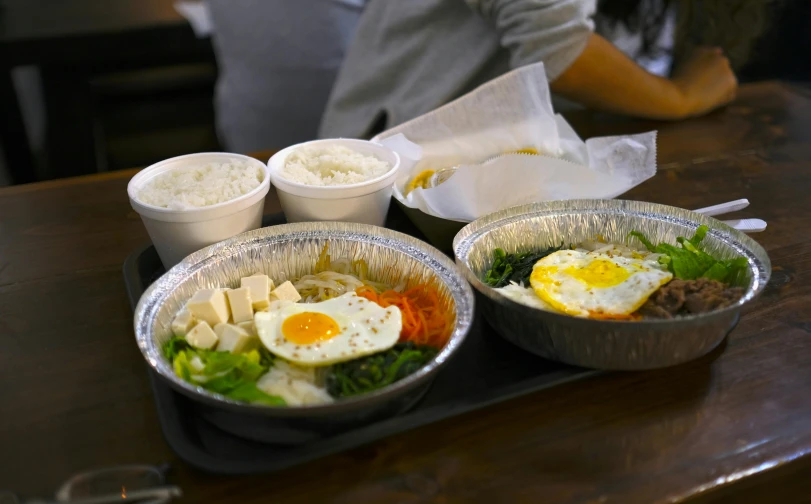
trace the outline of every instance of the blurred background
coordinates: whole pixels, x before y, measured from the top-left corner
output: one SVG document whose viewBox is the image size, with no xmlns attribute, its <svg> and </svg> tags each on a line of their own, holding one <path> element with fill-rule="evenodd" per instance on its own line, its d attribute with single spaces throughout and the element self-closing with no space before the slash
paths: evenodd
<svg viewBox="0 0 811 504">
<path fill-rule="evenodd" d="M 239 31 L 240 18 L 217 19 L 216 10 L 199 1 L 154 0 L 0 0 L 0 186 L 143 166 L 169 157 L 194 152 L 223 150 L 229 146 L 217 134 L 215 100 L 218 77 L 218 58 L 233 57 L 226 37 Z M 683 52 L 696 45 L 717 45 L 725 48 L 741 83 L 778 78 L 806 85 L 811 79 L 811 0 L 704 0 L 601 0 L 596 29 L 654 73 L 667 74 Z M 297 23 L 284 8 L 268 8 L 272 1 L 243 19 L 254 38 L 288 30 Z M 315 95 L 310 122 L 303 131 L 317 128 L 319 106 L 329 94 L 329 77 Z M 291 50 L 274 42 L 251 54 L 249 65 L 263 66 L 262 55 Z M 283 135 L 265 140 L 262 149 L 282 148 L 291 140 Z M 246 2 L 258 5 L 256 0 L 227 0 L 229 10 Z M 364 0 L 344 0 L 360 13 Z M 263 80 L 281 75 L 283 66 L 263 75 Z M 282 130 L 289 117 L 266 117 L 267 121 L 278 121 Z M 724 14 L 708 15 L 718 5 L 724 4 Z M 337 70 L 336 54 L 330 52 L 330 64 Z M 348 24 L 341 36 L 351 37 Z M 269 87 L 270 94 L 283 88 Z M 218 41 L 218 26 L 223 40 Z"/>
</svg>

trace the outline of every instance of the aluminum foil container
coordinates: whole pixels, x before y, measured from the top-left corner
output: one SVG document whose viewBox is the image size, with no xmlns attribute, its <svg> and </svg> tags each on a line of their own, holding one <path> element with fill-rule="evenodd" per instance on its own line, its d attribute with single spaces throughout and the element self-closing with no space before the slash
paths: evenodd
<svg viewBox="0 0 811 504">
<path fill-rule="evenodd" d="M 147 289 L 136 307 L 134 322 L 137 343 L 150 367 L 173 388 L 194 400 L 205 417 L 223 429 L 243 437 L 274 443 L 296 444 L 403 412 L 415 403 L 427 390 L 434 377 L 459 348 L 469 330 L 473 318 L 474 298 L 472 290 L 451 259 L 427 244 L 407 235 L 371 225 L 330 222 L 316 222 L 280 225 L 245 233 L 193 253 L 170 270 Z M 300 407 L 272 407 L 238 402 L 193 385 L 177 377 L 161 352 L 162 344 L 172 337 L 170 325 L 175 314 L 198 289 L 217 287 L 237 287 L 242 277 L 261 272 L 269 275 L 277 284 L 312 272 L 322 249 L 328 241 L 331 258 L 363 259 L 368 263 L 370 278 L 395 285 L 406 279 L 406 286 L 433 280 L 438 284 L 442 303 L 456 313 L 455 327 L 447 344 L 432 361 L 419 371 L 388 387 L 362 396 L 340 400 L 328 405 Z"/>
<path fill-rule="evenodd" d="M 500 335 L 523 349 L 550 359 L 584 367 L 614 370 L 633 370 L 659 368 L 679 364 L 702 356 L 718 345 L 737 323 L 741 309 L 761 292 L 770 278 L 771 266 L 765 250 L 751 238 L 713 218 L 675 207 L 642 202 L 615 200 L 572 200 L 529 204 L 500 211 L 481 218 L 463 228 L 455 238 L 453 246 L 457 262 L 465 276 L 481 295 L 479 307 L 488 321 Z M 749 260 L 750 281 L 743 298 L 733 306 L 709 313 L 664 320 L 614 321 L 584 319 L 540 310 L 511 301 L 481 281 L 492 262 L 494 248 L 514 252 L 593 240 L 600 234 L 609 242 L 626 243 L 629 233 L 635 230 L 643 232 L 655 243 L 661 242 L 676 243 L 677 236 L 690 236 L 701 223 L 711 228 L 701 245 L 711 255 L 723 258 L 743 256 Z"/>
</svg>

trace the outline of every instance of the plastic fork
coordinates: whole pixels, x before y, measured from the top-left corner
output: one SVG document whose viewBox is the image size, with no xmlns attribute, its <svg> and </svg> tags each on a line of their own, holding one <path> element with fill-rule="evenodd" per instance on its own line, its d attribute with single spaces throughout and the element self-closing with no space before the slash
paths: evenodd
<svg viewBox="0 0 811 504">
<path fill-rule="evenodd" d="M 749 206 L 749 199 L 741 199 L 719 204 L 695 210 L 693 211 L 709 216 L 717 216 L 737 211 L 745 208 Z M 767 223 L 761 219 L 751 218 L 745 219 L 726 220 L 722 221 L 729 226 L 746 233 L 762 232 L 766 229 Z"/>
<path fill-rule="evenodd" d="M 749 202 L 747 198 L 719 204 L 695 210 L 693 211 L 709 216 L 717 216 L 743 209 L 749 206 Z"/>
</svg>

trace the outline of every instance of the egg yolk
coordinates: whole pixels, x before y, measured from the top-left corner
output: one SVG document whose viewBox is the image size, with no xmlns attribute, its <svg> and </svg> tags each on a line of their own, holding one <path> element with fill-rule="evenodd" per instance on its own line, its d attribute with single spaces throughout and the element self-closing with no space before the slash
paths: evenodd
<svg viewBox="0 0 811 504">
<path fill-rule="evenodd" d="M 510 152 L 508 154 L 512 153 L 519 154 L 523 154 L 538 155 L 539 151 L 535 148 L 529 147 L 530 148 L 525 148 Z"/>
<path fill-rule="evenodd" d="M 558 272 L 558 266 L 544 266 L 534 268 L 531 274 L 530 279 L 531 283 L 536 283 L 551 284 L 554 282 L 553 275 Z"/>
<path fill-rule="evenodd" d="M 406 195 L 417 188 L 420 187 L 424 189 L 429 189 L 429 184 L 430 178 L 434 175 L 435 171 L 433 170 L 425 170 L 417 175 L 408 185 L 405 192 Z"/>
<path fill-rule="evenodd" d="M 566 269 L 565 273 L 583 282 L 592 287 L 603 288 L 611 287 L 622 283 L 630 277 L 632 273 L 623 267 L 613 262 L 603 259 L 595 259 L 586 266 L 582 267 L 571 266 Z"/>
<path fill-rule="evenodd" d="M 322 313 L 312 312 L 303 312 L 288 317 L 282 324 L 282 333 L 286 339 L 296 344 L 302 345 L 306 345 L 328 340 L 340 334 L 340 326 L 334 319 Z"/>
</svg>

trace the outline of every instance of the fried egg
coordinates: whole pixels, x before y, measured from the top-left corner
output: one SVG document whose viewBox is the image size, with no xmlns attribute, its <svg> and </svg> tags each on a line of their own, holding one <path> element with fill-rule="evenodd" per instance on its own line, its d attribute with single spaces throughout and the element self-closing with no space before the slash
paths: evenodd
<svg viewBox="0 0 811 504">
<path fill-rule="evenodd" d="M 304 366 L 323 366 L 350 360 L 389 349 L 398 341 L 402 327 L 401 311 L 395 306 L 384 308 L 351 292 L 320 303 L 297 303 L 290 301 L 273 301 L 265 312 L 256 312 L 255 321 L 257 332 L 262 342 L 270 352 L 288 361 Z"/>
<path fill-rule="evenodd" d="M 406 187 L 404 195 L 405 193 L 406 197 L 410 192 L 418 188 L 427 189 L 431 187 L 430 181 L 436 171 L 432 170 L 424 170 L 417 175 L 410 181 Z"/>
<path fill-rule="evenodd" d="M 534 266 L 530 278 L 530 283 L 537 296 L 557 310 L 570 315 L 600 319 L 630 319 L 632 314 L 646 302 L 650 295 L 672 279 L 672 274 L 661 267 L 656 260 L 619 256 L 574 250 L 561 250 L 539 260 Z"/>
</svg>

